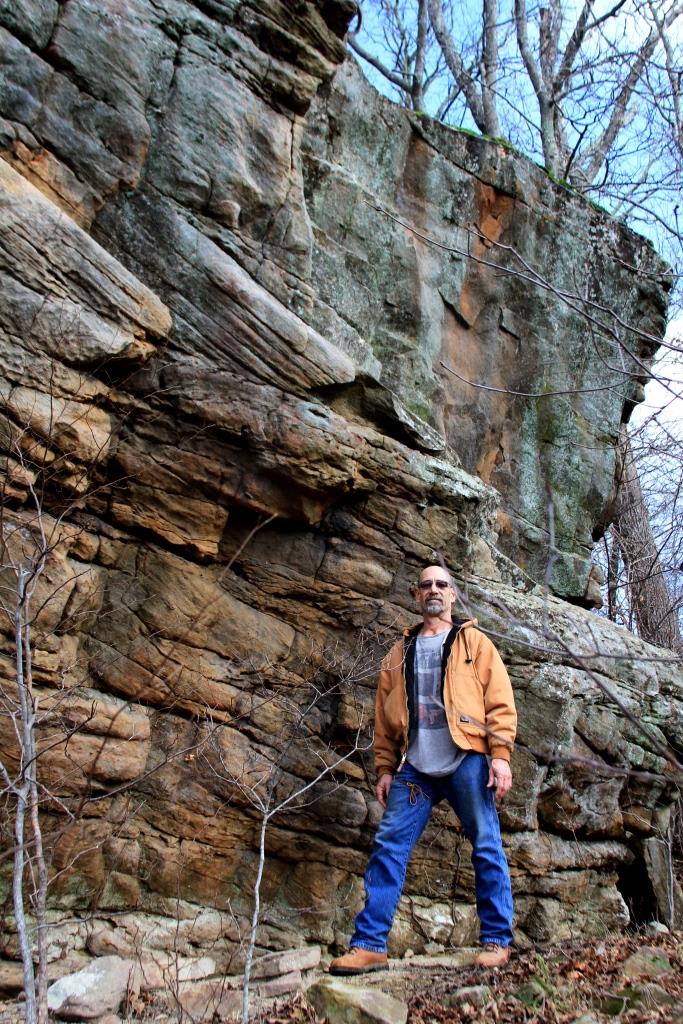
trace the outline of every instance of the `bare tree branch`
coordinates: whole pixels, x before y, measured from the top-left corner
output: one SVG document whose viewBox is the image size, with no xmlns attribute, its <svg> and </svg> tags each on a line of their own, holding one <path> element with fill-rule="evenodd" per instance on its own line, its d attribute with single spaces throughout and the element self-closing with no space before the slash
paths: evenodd
<svg viewBox="0 0 683 1024">
<path fill-rule="evenodd" d="M 466 97 L 470 112 L 479 130 L 486 134 L 492 134 L 487 123 L 483 104 L 471 75 L 467 71 L 459 54 L 444 19 L 442 0 L 428 0 L 428 11 L 433 30 L 447 64 L 458 87 Z"/>
</svg>

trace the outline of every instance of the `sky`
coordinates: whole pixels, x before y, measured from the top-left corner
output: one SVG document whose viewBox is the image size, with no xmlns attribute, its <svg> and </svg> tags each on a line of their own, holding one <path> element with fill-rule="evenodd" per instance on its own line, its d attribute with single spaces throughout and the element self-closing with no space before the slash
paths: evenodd
<svg viewBox="0 0 683 1024">
<path fill-rule="evenodd" d="M 655 378 L 646 385 L 644 402 L 635 408 L 631 421 L 632 426 L 637 427 L 643 424 L 652 414 L 657 413 L 660 421 L 666 423 L 673 433 L 683 442 L 683 359 L 680 352 L 674 352 L 663 347 L 659 352 L 653 367 Z M 683 350 L 683 315 L 669 322 L 664 341 Z M 662 378 L 667 382 L 668 388 L 663 385 L 658 378 Z"/>
</svg>

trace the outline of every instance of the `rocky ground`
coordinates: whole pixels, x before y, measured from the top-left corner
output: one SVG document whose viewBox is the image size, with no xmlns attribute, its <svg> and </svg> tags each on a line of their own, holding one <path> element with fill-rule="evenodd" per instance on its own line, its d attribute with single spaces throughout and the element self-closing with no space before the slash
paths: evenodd
<svg viewBox="0 0 683 1024">
<path fill-rule="evenodd" d="M 453 1022 L 513 1024 L 532 1022 L 543 1024 L 601 1024 L 618 1019 L 621 1024 L 644 1024 L 648 1022 L 683 1024 L 683 933 L 655 933 L 645 932 L 517 952 L 507 968 L 481 972 L 471 966 L 452 966 L 456 957 L 419 957 L 393 963 L 389 971 L 356 979 L 339 979 L 334 986 L 341 991 L 321 999 L 319 982 L 303 993 L 259 1009 L 250 1020 L 257 1024 L 369 1024 L 374 1019 L 379 1024 L 404 1024 L 407 1006 L 407 1024 L 449 1024 Z M 151 1024 L 171 1024 L 180 1018 L 151 1004 L 128 1018 Z M 380 992 L 392 997 L 380 1006 Z M 323 986 L 329 983 L 321 974 Z"/>
<path fill-rule="evenodd" d="M 635 934 L 519 952 L 505 969 L 482 972 L 469 967 L 459 969 L 417 966 L 405 969 L 402 964 L 388 974 L 374 976 L 370 986 L 391 993 L 408 1005 L 407 1024 L 446 1024 L 450 1022 L 537 1022 L 541 1024 L 595 1024 L 616 1019 L 633 1024 L 644 1022 L 683 1022 L 683 934 Z M 325 1018 L 319 1015 L 305 998 L 299 996 L 267 1014 L 254 1017 L 265 1024 L 288 1024 L 296 1021 L 320 1024 Z"/>
<path fill-rule="evenodd" d="M 618 1019 L 619 1024 L 683 1024 L 683 932 L 657 931 L 654 925 L 638 932 L 517 951 L 506 968 L 484 971 L 472 967 L 474 951 L 462 949 L 436 956 L 417 956 L 391 962 L 389 970 L 357 978 L 332 978 L 321 969 L 308 974 L 306 991 L 261 1003 L 250 1019 L 253 1024 L 448 1024 L 461 1021 L 470 1024 L 607 1024 Z M 96 1018 L 100 1024 L 179 1024 L 196 1019 L 179 1007 L 171 1007 L 160 993 L 131 997 L 126 1008 Z M 23 1005 L 16 1001 L 0 1004 L 0 1024 L 12 1024 L 24 1020 Z M 238 1021 L 239 997 L 235 991 L 234 1012 L 196 1018 L 216 1024 Z"/>
</svg>

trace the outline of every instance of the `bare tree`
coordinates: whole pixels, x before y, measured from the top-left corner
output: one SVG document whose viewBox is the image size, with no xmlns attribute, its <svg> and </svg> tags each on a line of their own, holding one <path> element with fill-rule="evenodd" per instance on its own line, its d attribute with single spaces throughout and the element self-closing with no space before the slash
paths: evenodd
<svg viewBox="0 0 683 1024">
<path fill-rule="evenodd" d="M 0 761 L 0 779 L 4 785 L 0 793 L 8 805 L 13 826 L 13 908 L 23 968 L 27 1024 L 43 1024 L 47 1019 L 47 952 L 46 913 L 48 870 L 39 811 L 45 795 L 38 762 L 47 749 L 39 737 L 47 722 L 59 714 L 59 699 L 41 708 L 33 684 L 34 631 L 50 631 L 55 601 L 61 607 L 62 583 L 51 584 L 47 577 L 51 560 L 64 541 L 66 532 L 61 516 L 48 515 L 43 504 L 47 478 L 68 480 L 77 504 L 88 472 L 78 461 L 78 421 L 89 414 L 76 403 L 62 401 L 20 387 L 7 389 L 2 415 L 2 446 L 5 450 L 0 519 L 0 611 L 14 643 L 14 677 L 0 682 L 0 724 L 9 741 L 9 756 Z M 96 458 L 103 448 L 101 444 L 88 455 Z M 34 945 L 37 953 L 37 970 L 34 966 Z M 29 924 L 28 907 L 34 922 Z"/>
<path fill-rule="evenodd" d="M 537 7 L 524 0 L 480 0 L 480 5 L 466 5 L 454 0 L 365 0 L 363 27 L 348 38 L 351 49 L 364 61 L 374 83 L 397 96 L 405 106 L 494 137 L 502 136 L 526 154 L 542 161 L 548 172 L 655 235 L 663 255 L 678 265 L 681 236 L 676 216 L 680 190 L 681 121 L 680 48 L 675 41 L 683 12 L 683 0 L 615 0 L 605 6 L 586 0 L 575 10 L 558 0 Z"/>
<path fill-rule="evenodd" d="M 634 444 L 626 427 L 622 426 L 618 443 L 614 498 L 610 513 L 612 522 L 606 538 L 607 613 L 612 620 L 622 622 L 639 633 L 644 639 L 683 654 L 680 619 L 681 595 L 677 580 L 681 564 L 681 509 L 680 446 L 667 432 L 668 450 L 659 450 L 651 434 L 647 436 L 644 448 L 639 451 L 642 435 L 636 431 Z M 672 478 L 661 480 L 662 467 L 677 474 Z M 654 480 L 652 463 L 656 460 L 659 464 Z M 640 480 L 645 480 L 645 491 Z"/>
<path fill-rule="evenodd" d="M 83 685 L 88 672 L 78 664 L 63 666 L 58 679 L 50 678 L 46 691 L 44 664 L 35 683 L 36 654 L 59 647 L 64 637 L 87 627 L 101 601 L 96 571 L 90 567 L 68 568 L 68 551 L 83 531 L 76 521 L 84 501 L 101 490 L 96 480 L 96 462 L 105 452 L 109 436 L 98 430 L 99 412 L 88 405 L 61 399 L 49 389 L 43 394 L 24 387 L 5 387 L 0 412 L 0 446 L 3 453 L 0 482 L 0 632 L 6 635 L 14 660 L 0 659 L 0 794 L 4 815 L 0 819 L 1 861 L 11 858 L 13 919 L 23 972 L 27 1024 L 45 1024 L 48 1018 L 47 906 L 49 887 L 90 852 L 89 848 L 78 849 L 57 869 L 52 858 L 65 827 L 81 819 L 89 802 L 96 800 L 88 772 L 97 773 L 97 763 L 117 729 L 118 709 L 107 723 L 100 704 Z M 98 738 L 82 756 L 68 751 L 99 714 L 102 723 Z M 184 758 L 190 751 L 178 748 L 152 767 L 157 773 L 169 760 Z M 115 793 L 134 788 L 147 774 L 120 780 Z M 193 742 L 191 752 L 196 757 L 198 742 Z"/>
<path fill-rule="evenodd" d="M 670 31 L 683 12 L 680 0 L 642 5 L 632 0 L 617 0 L 597 14 L 597 0 L 585 0 L 576 13 L 557 0 L 539 8 L 522 0 L 482 0 L 476 17 L 450 0 L 365 0 L 365 27 L 349 36 L 350 47 L 403 95 L 405 104 L 421 110 L 428 89 L 433 93 L 428 110 L 434 117 L 443 98 L 443 68 L 448 69 L 459 100 L 454 112 L 455 120 L 467 117 L 485 134 L 498 135 L 500 130 L 518 137 L 520 124 L 526 124 L 528 151 L 541 153 L 547 169 L 557 176 L 576 176 L 578 186 L 592 184 L 600 173 L 620 133 L 630 125 L 632 104 L 648 95 L 651 103 L 659 106 L 675 137 L 680 138 L 680 85 L 678 81 L 676 50 Z M 537 118 L 528 113 L 528 99 L 535 99 Z"/>
<path fill-rule="evenodd" d="M 348 36 L 350 49 L 388 86 L 391 95 L 402 105 L 417 112 L 431 114 L 439 119 L 446 118 L 465 88 L 474 107 L 481 110 L 481 125 L 484 116 L 476 85 L 477 65 L 480 59 L 476 32 L 457 49 L 452 46 L 441 47 L 436 39 L 450 40 L 451 24 L 451 8 L 441 10 L 436 27 L 430 16 L 431 0 L 372 0 L 363 6 L 364 16 L 362 26 Z M 491 37 L 491 45 L 496 46 L 497 37 Z"/>
<path fill-rule="evenodd" d="M 37 730 L 39 711 L 33 690 L 31 631 L 33 615 L 32 601 L 40 578 L 45 569 L 48 547 L 44 532 L 40 530 L 37 538 L 26 522 L 19 521 L 11 525 L 3 516 L 0 549 L 3 567 L 13 578 L 13 624 L 16 672 L 14 694 L 3 687 L 1 694 L 3 713 L 9 717 L 16 739 L 17 764 L 15 768 L 0 761 L 0 776 L 4 783 L 4 794 L 11 802 L 14 827 L 13 907 L 23 968 L 26 1000 L 26 1017 L 28 1024 L 43 1024 L 47 1019 L 47 973 L 45 915 L 47 888 L 47 876 L 41 827 L 38 814 L 39 796 Z M 38 970 L 36 978 L 26 913 L 25 873 L 29 865 L 29 900 L 34 913 L 38 955 Z"/>
<path fill-rule="evenodd" d="M 394 87 L 401 102 L 408 107 L 419 111 L 423 110 L 425 92 L 428 82 L 426 69 L 429 27 L 427 17 L 426 0 L 419 0 L 415 18 L 412 11 L 406 9 L 406 4 L 398 0 L 380 0 L 380 10 L 385 19 L 381 29 L 385 46 L 375 47 L 372 42 L 374 53 L 359 40 L 359 31 L 349 34 L 349 45 L 361 58 L 378 71 L 389 84 Z"/>
</svg>

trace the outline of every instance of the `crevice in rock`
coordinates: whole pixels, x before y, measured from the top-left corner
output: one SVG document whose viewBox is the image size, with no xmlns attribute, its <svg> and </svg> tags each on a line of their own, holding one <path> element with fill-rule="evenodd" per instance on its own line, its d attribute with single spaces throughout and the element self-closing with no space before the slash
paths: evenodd
<svg viewBox="0 0 683 1024">
<path fill-rule="evenodd" d="M 11 16 L 4 13 L 0 13 L 0 26 L 17 39 L 28 49 L 37 54 L 41 55 L 44 49 L 48 47 L 59 24 L 62 8 L 61 5 L 55 9 L 54 16 L 43 46 L 41 50 L 41 40 L 31 35 L 29 31 L 25 30 L 20 23 L 14 23 Z"/>
<path fill-rule="evenodd" d="M 54 47 L 54 36 L 59 24 L 60 16 L 59 14 L 52 30 L 50 38 L 44 47 L 40 48 L 35 45 L 34 41 L 17 30 L 12 30 L 11 34 L 29 51 L 31 55 L 45 64 L 53 73 L 58 75 L 73 85 L 82 96 L 97 103 L 101 103 L 114 113 L 118 113 L 117 108 L 93 91 L 91 83 L 83 76 Z"/>
<path fill-rule="evenodd" d="M 185 38 L 185 33 L 181 33 L 175 43 L 176 47 L 173 58 L 173 67 L 172 74 L 167 87 L 165 104 L 163 110 L 159 112 L 165 116 L 169 101 L 175 88 L 177 74 L 178 70 L 182 63 L 182 55 Z"/>
<path fill-rule="evenodd" d="M 215 0 L 192 0 L 192 5 L 202 14 L 218 24 L 229 25 L 234 25 L 236 20 L 235 15 L 240 13 L 243 5 L 240 5 L 234 10 Z"/>
<path fill-rule="evenodd" d="M 409 116 L 410 124 L 415 134 L 422 138 L 439 156 L 444 157 L 444 154 L 438 142 L 429 135 L 428 129 L 413 116 Z M 479 175 L 470 167 L 457 161 L 453 153 L 448 153 L 448 160 L 458 168 L 484 185 L 492 185 L 491 180 Z M 498 193 L 522 204 L 526 208 L 529 204 L 517 194 L 505 189 L 497 182 L 495 186 Z M 468 137 L 480 143 L 491 145 L 500 146 L 500 144 L 482 135 L 472 135 Z M 450 128 L 440 122 L 428 119 L 440 129 Z M 528 157 L 522 156 L 521 159 L 533 163 Z M 456 130 L 457 134 L 467 134 Z"/>
<path fill-rule="evenodd" d="M 657 919 L 657 903 L 655 895 L 642 854 L 637 847 L 632 847 L 633 859 L 629 864 L 619 864 L 617 868 L 617 888 L 628 907 L 631 927 L 637 927 Z"/>
<path fill-rule="evenodd" d="M 357 422 L 363 422 L 374 427 L 385 436 L 411 449 L 433 453 L 443 451 L 446 442 L 437 443 L 437 432 L 430 425 L 419 420 L 410 410 L 406 410 L 406 422 L 409 416 L 415 418 L 414 426 L 399 419 L 396 412 L 394 397 L 389 390 L 370 378 L 359 376 L 350 384 L 322 386 L 309 392 L 321 400 L 335 412 Z M 424 437 L 420 433 L 421 425 L 424 429 Z"/>
<path fill-rule="evenodd" d="M 622 769 L 625 776 L 629 768 L 618 765 L 616 756 L 604 748 L 600 748 L 594 740 L 586 735 L 576 723 L 574 726 L 574 732 L 598 760 L 604 764 L 605 777 L 610 779 L 619 774 L 619 769 Z M 591 768 L 597 781 L 599 773 L 599 765 L 597 761 Z M 598 781 L 605 781 L 601 779 Z"/>
</svg>

